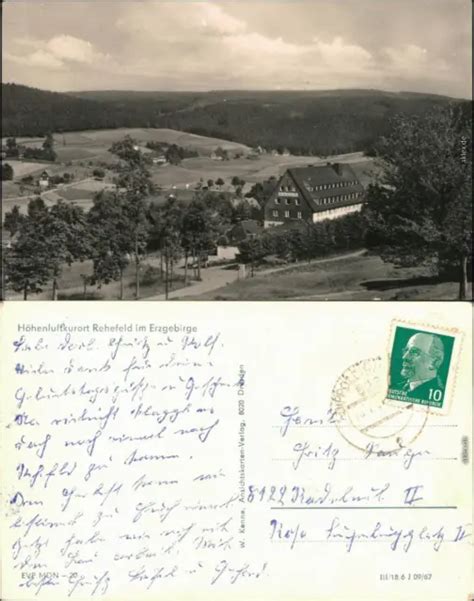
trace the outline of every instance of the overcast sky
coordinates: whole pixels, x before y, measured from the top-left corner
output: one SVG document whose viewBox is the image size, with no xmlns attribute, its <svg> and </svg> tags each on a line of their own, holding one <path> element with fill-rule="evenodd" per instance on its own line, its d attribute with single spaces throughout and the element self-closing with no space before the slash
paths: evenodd
<svg viewBox="0 0 474 601">
<path fill-rule="evenodd" d="M 429 92 L 471 98 L 471 0 L 264 0 L 248 2 L 244 0 L 201 2 L 178 0 L 167 2 L 151 0 L 7 0 L 3 5 L 3 80 L 56 91 L 106 89 L 156 90 L 369 88 Z"/>
</svg>

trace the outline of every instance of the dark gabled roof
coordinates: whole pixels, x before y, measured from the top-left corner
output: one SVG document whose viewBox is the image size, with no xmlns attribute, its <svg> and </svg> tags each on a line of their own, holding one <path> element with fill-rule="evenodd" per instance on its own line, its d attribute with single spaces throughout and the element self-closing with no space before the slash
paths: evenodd
<svg viewBox="0 0 474 601">
<path fill-rule="evenodd" d="M 278 179 L 273 179 L 275 180 L 267 180 L 263 182 L 262 183 L 263 192 L 265 196 L 268 196 L 274 191 L 278 184 Z"/>
<path fill-rule="evenodd" d="M 260 234 L 262 227 L 257 221 L 253 220 L 244 220 L 232 226 L 227 232 L 227 235 L 231 241 L 239 241 L 246 238 L 248 236 Z"/>
<path fill-rule="evenodd" d="M 318 212 L 328 209 L 328 205 L 321 204 L 321 199 L 348 195 L 354 193 L 362 194 L 364 189 L 354 171 L 350 165 L 338 163 L 340 164 L 333 164 L 312 166 L 288 169 L 288 173 L 304 198 L 314 212 Z M 360 198 L 335 202 L 330 204 L 331 208 L 349 206 L 360 202 Z M 314 189 L 319 185 L 342 183 L 345 184 L 343 188 L 335 188 L 323 190 Z"/>
<path fill-rule="evenodd" d="M 257 221 L 253 220 L 243 220 L 239 224 L 247 234 L 258 234 L 261 229 L 261 227 Z"/>
</svg>

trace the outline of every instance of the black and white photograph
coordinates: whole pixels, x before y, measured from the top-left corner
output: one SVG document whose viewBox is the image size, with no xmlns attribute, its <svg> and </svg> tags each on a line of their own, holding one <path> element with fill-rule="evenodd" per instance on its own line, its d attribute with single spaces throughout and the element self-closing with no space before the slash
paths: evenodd
<svg viewBox="0 0 474 601">
<path fill-rule="evenodd" d="M 317 0 L 217 1 L 5 0 L 2 5 L 2 283 L 4 300 L 36 300 L 381 301 L 468 300 L 472 298 L 472 147 L 471 1 L 465 0 Z"/>
</svg>

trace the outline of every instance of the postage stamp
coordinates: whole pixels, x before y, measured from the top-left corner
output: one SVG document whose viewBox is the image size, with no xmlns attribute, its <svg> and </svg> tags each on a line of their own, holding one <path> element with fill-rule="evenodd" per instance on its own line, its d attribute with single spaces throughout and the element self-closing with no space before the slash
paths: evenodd
<svg viewBox="0 0 474 601">
<path fill-rule="evenodd" d="M 394 332 L 390 362 L 388 399 L 439 408 L 443 408 L 445 400 L 455 341 L 455 336 L 445 334 L 412 327 L 408 327 L 397 325 Z"/>
</svg>

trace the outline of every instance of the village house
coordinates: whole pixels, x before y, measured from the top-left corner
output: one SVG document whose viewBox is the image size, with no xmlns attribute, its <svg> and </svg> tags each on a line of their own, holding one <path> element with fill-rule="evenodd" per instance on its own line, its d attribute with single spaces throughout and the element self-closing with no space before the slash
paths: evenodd
<svg viewBox="0 0 474 601">
<path fill-rule="evenodd" d="M 258 236 L 261 233 L 262 227 L 256 220 L 244 220 L 234 225 L 227 231 L 225 236 L 224 236 L 226 243 L 218 244 L 216 251 L 216 260 L 235 260 L 239 253 L 238 244 L 244 240 L 254 238 Z"/>
<path fill-rule="evenodd" d="M 361 210 L 364 194 L 364 189 L 351 166 L 347 164 L 337 163 L 323 165 L 313 165 L 288 169 L 281 178 L 265 205 L 264 210 L 264 227 L 269 227 L 299 220 L 313 223 L 327 219 L 331 219 Z"/>
<path fill-rule="evenodd" d="M 40 176 L 39 181 L 39 185 L 41 190 L 48 189 L 50 186 L 50 177 L 47 171 L 43 171 Z"/>
<path fill-rule="evenodd" d="M 256 236 L 261 233 L 261 225 L 255 220 L 248 219 L 250 220 L 243 220 L 238 223 L 234 225 L 228 230 L 226 234 L 230 244 L 234 244 L 235 245 L 245 239 L 257 237 Z"/>
</svg>

